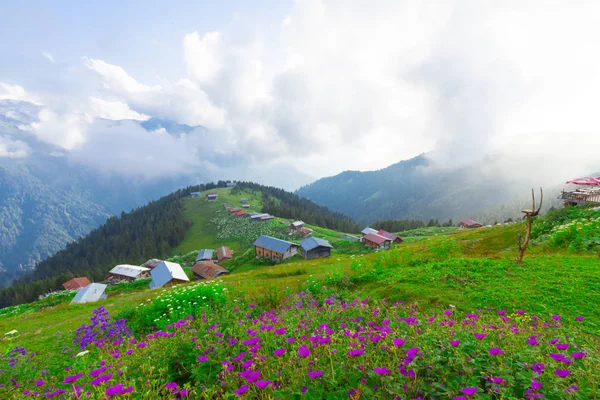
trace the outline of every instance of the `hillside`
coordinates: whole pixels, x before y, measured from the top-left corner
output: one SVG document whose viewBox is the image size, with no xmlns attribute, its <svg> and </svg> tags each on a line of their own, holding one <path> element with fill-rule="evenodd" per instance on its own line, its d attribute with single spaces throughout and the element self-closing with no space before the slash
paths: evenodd
<svg viewBox="0 0 600 400">
<path fill-rule="evenodd" d="M 599 394 L 593 366 L 600 361 L 598 334 L 600 277 L 597 266 L 597 246 L 572 248 L 571 243 L 587 243 L 600 235 L 597 222 L 600 212 L 574 209 L 552 213 L 536 222 L 534 240 L 522 265 L 514 264 L 516 236 L 524 228 L 520 223 L 484 229 L 427 228 L 405 232 L 406 242 L 384 252 L 345 251 L 340 241 L 330 258 L 314 260 L 295 259 L 278 266 L 247 260 L 229 275 L 207 283 L 191 283 L 157 291 L 146 290 L 144 285 L 115 288 L 103 302 L 72 306 L 57 301 L 15 307 L 0 313 L 0 332 L 19 331 L 4 338 L 5 352 L 20 345 L 40 357 L 33 369 L 15 368 L 10 376 L 0 374 L 0 382 L 6 384 L 2 398 L 19 398 L 25 390 L 34 390 L 41 369 L 48 369 L 41 390 L 57 391 L 68 399 L 77 397 L 65 380 L 72 379 L 95 397 L 128 390 L 141 397 L 152 399 L 182 394 L 190 398 L 231 398 L 234 392 L 249 398 L 274 397 L 296 398 L 305 390 L 307 398 L 322 398 L 327 393 L 342 397 L 386 399 L 399 384 L 409 396 L 456 397 L 468 388 L 484 397 L 498 388 L 505 397 L 524 398 L 533 377 L 544 381 L 543 389 L 528 392 L 543 393 L 548 398 L 562 398 L 566 388 L 577 385 L 576 398 L 596 398 Z M 100 325 L 89 327 L 98 345 L 81 345 L 75 330 L 86 323 L 99 305 L 108 313 L 101 318 L 124 318 L 134 340 L 111 342 L 125 330 L 110 328 L 116 336 L 104 338 Z M 213 244 L 223 232 L 199 229 L 181 243 L 190 248 Z M 184 200 L 186 213 L 193 216 L 194 210 L 221 206 L 196 198 Z M 14 351 L 2 363 L 20 366 L 28 359 Z M 234 202 L 240 198 L 219 188 L 221 198 Z M 542 362 L 547 370 L 538 374 L 530 365 Z M 447 383 L 444 387 L 431 384 L 430 374 Z M 215 377 L 224 367 L 231 371 L 215 382 Z M 501 384 L 486 380 L 484 376 L 502 377 Z M 561 378 L 554 370 L 566 370 L 569 378 Z M 565 239 L 565 225 L 575 226 L 568 234 Z M 472 372 L 460 375 L 466 366 Z M 93 374 L 88 380 L 78 374 Z M 340 234 L 326 230 L 331 237 Z"/>
<path fill-rule="evenodd" d="M 354 171 L 347 171 L 334 176 L 320 179 L 299 189 L 297 194 L 330 209 L 344 213 L 360 223 L 366 224 L 381 220 L 398 220 L 411 219 L 427 221 L 434 218 L 444 222 L 450 219 L 456 221 L 466 217 L 474 217 L 481 218 L 483 222 L 491 224 L 495 221 L 501 222 L 510 217 L 514 219 L 519 216 L 519 211 L 526 200 L 529 187 L 515 184 L 513 177 L 491 173 L 488 160 L 466 167 L 454 169 L 433 169 L 425 154 L 411 159 L 399 162 L 381 170 L 364 172 Z M 557 188 L 547 190 L 546 206 L 556 205 Z"/>
<path fill-rule="evenodd" d="M 208 246 L 229 245 L 236 250 L 249 248 L 249 244 L 259 235 L 226 237 L 217 235 L 217 220 L 226 213 L 220 202 L 209 203 L 202 197 L 190 198 L 189 193 L 209 189 L 218 191 L 224 201 L 239 202 L 240 197 L 247 197 L 252 201 L 254 209 L 259 211 L 266 210 L 265 205 L 277 203 L 281 207 L 295 210 L 293 214 L 314 222 L 317 230 L 320 223 L 337 228 L 351 228 L 354 232 L 359 228 L 347 218 L 334 213 L 305 200 L 301 200 L 295 195 L 285 191 L 249 183 L 243 184 L 236 190 L 223 188 L 227 182 L 219 181 L 219 183 L 195 186 L 174 193 L 128 213 L 121 213 L 120 217 L 111 217 L 101 226 L 82 239 L 69 244 L 66 248 L 38 264 L 35 270 L 18 278 L 11 287 L 0 290 L 0 307 L 33 301 L 40 295 L 49 291 L 60 289 L 62 283 L 75 276 L 86 276 L 93 280 L 101 280 L 114 265 L 125 263 L 140 264 L 151 258 L 164 258 L 171 255 L 182 254 Z M 275 234 L 282 226 L 279 221 L 260 225 L 267 229 L 263 232 Z"/>
</svg>

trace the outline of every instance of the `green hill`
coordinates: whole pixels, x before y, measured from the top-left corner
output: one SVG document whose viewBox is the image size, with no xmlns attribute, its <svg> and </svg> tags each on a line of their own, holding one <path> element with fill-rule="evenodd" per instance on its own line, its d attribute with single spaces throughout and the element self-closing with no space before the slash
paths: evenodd
<svg viewBox="0 0 600 400">
<path fill-rule="evenodd" d="M 419 395 L 433 398 L 458 397 L 464 388 L 475 389 L 483 398 L 496 388 L 507 398 L 524 398 L 533 378 L 544 382 L 542 393 L 549 398 L 560 398 L 571 385 L 577 385 L 576 398 L 596 398 L 599 394 L 594 366 L 599 362 L 600 282 L 596 240 L 600 239 L 600 212 L 587 209 L 558 210 L 535 222 L 533 239 L 523 264 L 515 264 L 516 239 L 525 227 L 519 223 L 472 230 L 432 227 L 402 232 L 405 242 L 387 251 L 370 252 L 357 243 L 342 242 L 340 232 L 315 227 L 316 235 L 330 238 L 335 247 L 330 258 L 309 261 L 296 257 L 276 266 L 255 259 L 247 239 L 219 221 L 224 218 L 243 227 L 242 219 L 226 216 L 221 202 L 234 205 L 244 196 L 254 208 L 264 207 L 262 193 L 218 188 L 219 201 L 210 203 L 203 196 L 182 199 L 182 213 L 193 222 L 183 239 L 169 251 L 174 260 L 185 260 L 186 253 L 228 242 L 236 251 L 234 259 L 224 264 L 232 273 L 212 282 L 196 282 L 154 291 L 148 290 L 146 281 L 112 287 L 107 299 L 97 303 L 70 306 L 71 293 L 5 309 L 0 312 L 0 332 L 18 331 L 3 337 L 4 369 L 12 372 L 0 376 L 2 398 L 20 398 L 25 390 L 33 391 L 45 369 L 43 389 L 74 399 L 72 386 L 61 383 L 82 372 L 77 383 L 94 398 L 132 387 L 134 398 L 155 399 L 184 394 L 191 398 L 233 398 L 235 391 L 250 398 L 297 398 L 306 387 L 307 398 L 346 398 L 350 391 L 355 398 L 386 398 L 400 389 L 412 398 Z M 107 332 L 121 332 L 120 325 L 89 328 L 89 317 L 107 311 L 113 321 L 123 318 L 136 341 L 103 340 Z M 87 332 L 101 345 L 81 346 L 76 331 L 83 324 L 88 324 Z M 270 223 L 254 223 L 283 236 L 283 218 Z M 21 368 L 32 351 L 39 359 L 33 368 Z M 245 376 L 256 372 L 267 387 L 259 387 Z M 540 377 L 529 365 L 544 362 L 546 370 Z M 501 377 L 504 384 L 489 383 L 488 376 Z M 568 353 L 556 348 L 554 343 L 569 344 Z M 554 370 L 569 370 L 569 378 L 561 378 Z M 419 354 L 402 363 L 414 347 Z M 107 383 L 97 380 L 110 373 Z M 432 382 L 446 382 L 443 387 Z"/>
</svg>

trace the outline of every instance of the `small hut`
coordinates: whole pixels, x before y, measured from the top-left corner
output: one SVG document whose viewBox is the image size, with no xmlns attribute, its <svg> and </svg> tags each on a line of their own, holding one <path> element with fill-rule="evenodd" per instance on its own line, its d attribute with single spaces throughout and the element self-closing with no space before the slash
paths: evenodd
<svg viewBox="0 0 600 400">
<path fill-rule="evenodd" d="M 321 258 L 330 256 L 332 247 L 330 243 L 327 240 L 319 238 L 312 237 L 305 239 L 300 242 L 300 253 L 303 258 L 308 259 Z"/>
<path fill-rule="evenodd" d="M 107 278 L 108 281 L 128 281 L 130 282 L 137 279 L 142 278 L 148 277 L 149 275 L 150 268 L 137 266 L 133 265 L 121 264 L 123 265 L 118 265 L 109 271 Z"/>
<path fill-rule="evenodd" d="M 196 262 L 203 261 L 209 261 L 213 259 L 213 255 L 214 251 L 211 249 L 203 249 L 199 251 L 197 256 L 196 258 Z"/>
<path fill-rule="evenodd" d="M 209 201 L 216 201 L 218 198 L 218 193 L 212 192 L 206 194 L 206 199 Z"/>
<path fill-rule="evenodd" d="M 483 225 L 472 219 L 466 218 L 468 219 L 465 219 L 461 220 L 460 224 L 460 228 L 466 229 L 481 228 Z"/>
<path fill-rule="evenodd" d="M 79 290 L 76 295 L 70 303 L 71 304 L 79 304 L 91 302 L 95 302 L 102 299 L 104 299 L 108 296 L 104 293 L 108 285 L 96 283 L 92 283 L 80 289 Z"/>
<path fill-rule="evenodd" d="M 290 231 L 295 232 L 301 230 L 304 226 L 304 222 L 302 221 L 293 221 L 289 226 Z"/>
<path fill-rule="evenodd" d="M 152 289 L 173 285 L 189 281 L 189 279 L 182 268 L 179 264 L 166 261 L 163 261 L 150 272 L 153 279 L 149 287 Z"/>
<path fill-rule="evenodd" d="M 87 286 L 91 284 L 91 283 L 88 278 L 84 277 L 76 277 L 62 284 L 62 285 L 65 289 L 66 290 L 76 290 Z"/>
<path fill-rule="evenodd" d="M 363 242 L 367 247 L 377 249 L 389 249 L 390 247 L 391 240 L 385 237 L 381 236 L 377 234 L 369 233 L 363 237 Z"/>
<path fill-rule="evenodd" d="M 218 265 L 214 263 L 210 262 L 202 261 L 204 262 L 199 262 L 195 264 L 192 268 L 192 270 L 196 279 L 213 279 L 221 275 L 229 273 L 229 271 Z"/>
<path fill-rule="evenodd" d="M 390 239 L 392 243 L 401 244 L 403 241 L 403 239 L 392 233 L 388 232 L 384 230 L 380 230 L 376 233 L 380 236 L 386 237 L 386 238 Z"/>
<path fill-rule="evenodd" d="M 256 254 L 256 258 L 267 258 L 273 261 L 281 261 L 297 254 L 298 249 L 298 245 L 287 241 L 264 235 L 258 238 L 254 243 Z"/>
<path fill-rule="evenodd" d="M 232 252 L 230 248 L 226 246 L 222 246 L 217 249 L 217 260 L 220 262 L 228 260 L 232 258 L 233 257 Z"/>
</svg>

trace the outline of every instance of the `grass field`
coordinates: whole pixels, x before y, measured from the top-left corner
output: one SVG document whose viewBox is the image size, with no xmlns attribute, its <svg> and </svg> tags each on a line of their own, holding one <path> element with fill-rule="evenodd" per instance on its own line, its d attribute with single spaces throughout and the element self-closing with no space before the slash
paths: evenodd
<svg viewBox="0 0 600 400">
<path fill-rule="evenodd" d="M 232 196 L 229 189 L 219 189 L 219 201 L 210 204 L 202 197 L 185 200 L 185 214 L 194 224 L 174 254 L 184 254 L 202 248 L 214 248 L 220 245 L 228 245 L 236 251 L 236 257 L 229 264 L 232 274 L 222 277 L 222 286 L 228 289 L 228 300 L 254 304 L 273 310 L 291 293 L 324 288 L 344 298 L 370 296 L 374 299 L 400 300 L 414 305 L 414 309 L 427 313 L 453 306 L 460 312 L 482 309 L 527 310 L 528 315 L 552 316 L 558 315 L 571 320 L 577 316 L 585 317 L 578 327 L 598 349 L 600 342 L 600 259 L 593 252 L 579 252 L 559 247 L 553 247 L 542 241 L 529 247 L 523 264 L 515 264 L 517 235 L 524 229 L 522 223 L 472 230 L 429 228 L 404 233 L 403 237 L 412 238 L 388 251 L 366 252 L 360 243 L 340 242 L 341 233 L 313 226 L 316 236 L 327 238 L 338 247 L 328 259 L 306 260 L 296 257 L 276 266 L 256 260 L 247 242 L 219 242 L 211 220 L 222 211 L 222 202 L 237 206 L 241 197 L 248 197 L 254 209 L 260 210 L 260 196 L 250 193 Z M 101 303 L 111 315 L 130 315 L 141 304 L 153 304 L 160 291 L 132 289 L 110 293 L 109 298 L 99 303 L 71 306 L 65 303 L 10 317 L 0 317 L 1 350 L 5 354 L 15 346 L 20 345 L 54 360 L 64 360 L 63 349 L 71 349 L 75 329 L 89 320 L 90 313 Z M 14 329 L 19 330 L 17 335 L 2 335 Z M 191 283 L 181 287 L 196 285 Z"/>
</svg>

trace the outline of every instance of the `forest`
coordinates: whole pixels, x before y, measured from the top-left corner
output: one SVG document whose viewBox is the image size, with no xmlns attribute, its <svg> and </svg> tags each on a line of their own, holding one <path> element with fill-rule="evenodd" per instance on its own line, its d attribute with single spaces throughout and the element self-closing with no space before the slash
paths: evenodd
<svg viewBox="0 0 600 400">
<path fill-rule="evenodd" d="M 109 218 L 104 225 L 90 232 L 87 236 L 69 244 L 53 256 L 39 263 L 34 271 L 19 278 L 9 287 L 0 290 L 0 308 L 35 300 L 41 295 L 54 290 L 62 289 L 62 283 L 74 277 L 84 276 L 93 281 L 101 281 L 113 266 L 119 264 L 140 264 L 151 258 L 160 258 L 168 256 L 170 250 L 182 241 L 189 224 L 183 217 L 183 199 L 191 192 L 215 187 L 219 184 L 208 184 L 180 190 L 128 213 L 122 213 L 119 217 L 115 216 Z"/>
<path fill-rule="evenodd" d="M 342 232 L 353 233 L 360 233 L 361 227 L 348 217 L 340 213 L 332 211 L 325 207 L 320 206 L 308 199 L 301 198 L 297 195 L 275 187 L 269 187 L 254 183 L 246 182 L 238 182 L 236 186 L 231 190 L 233 194 L 240 193 L 244 190 L 248 190 L 263 193 L 263 204 L 262 211 L 279 217 L 305 221 L 306 223 Z"/>
</svg>

